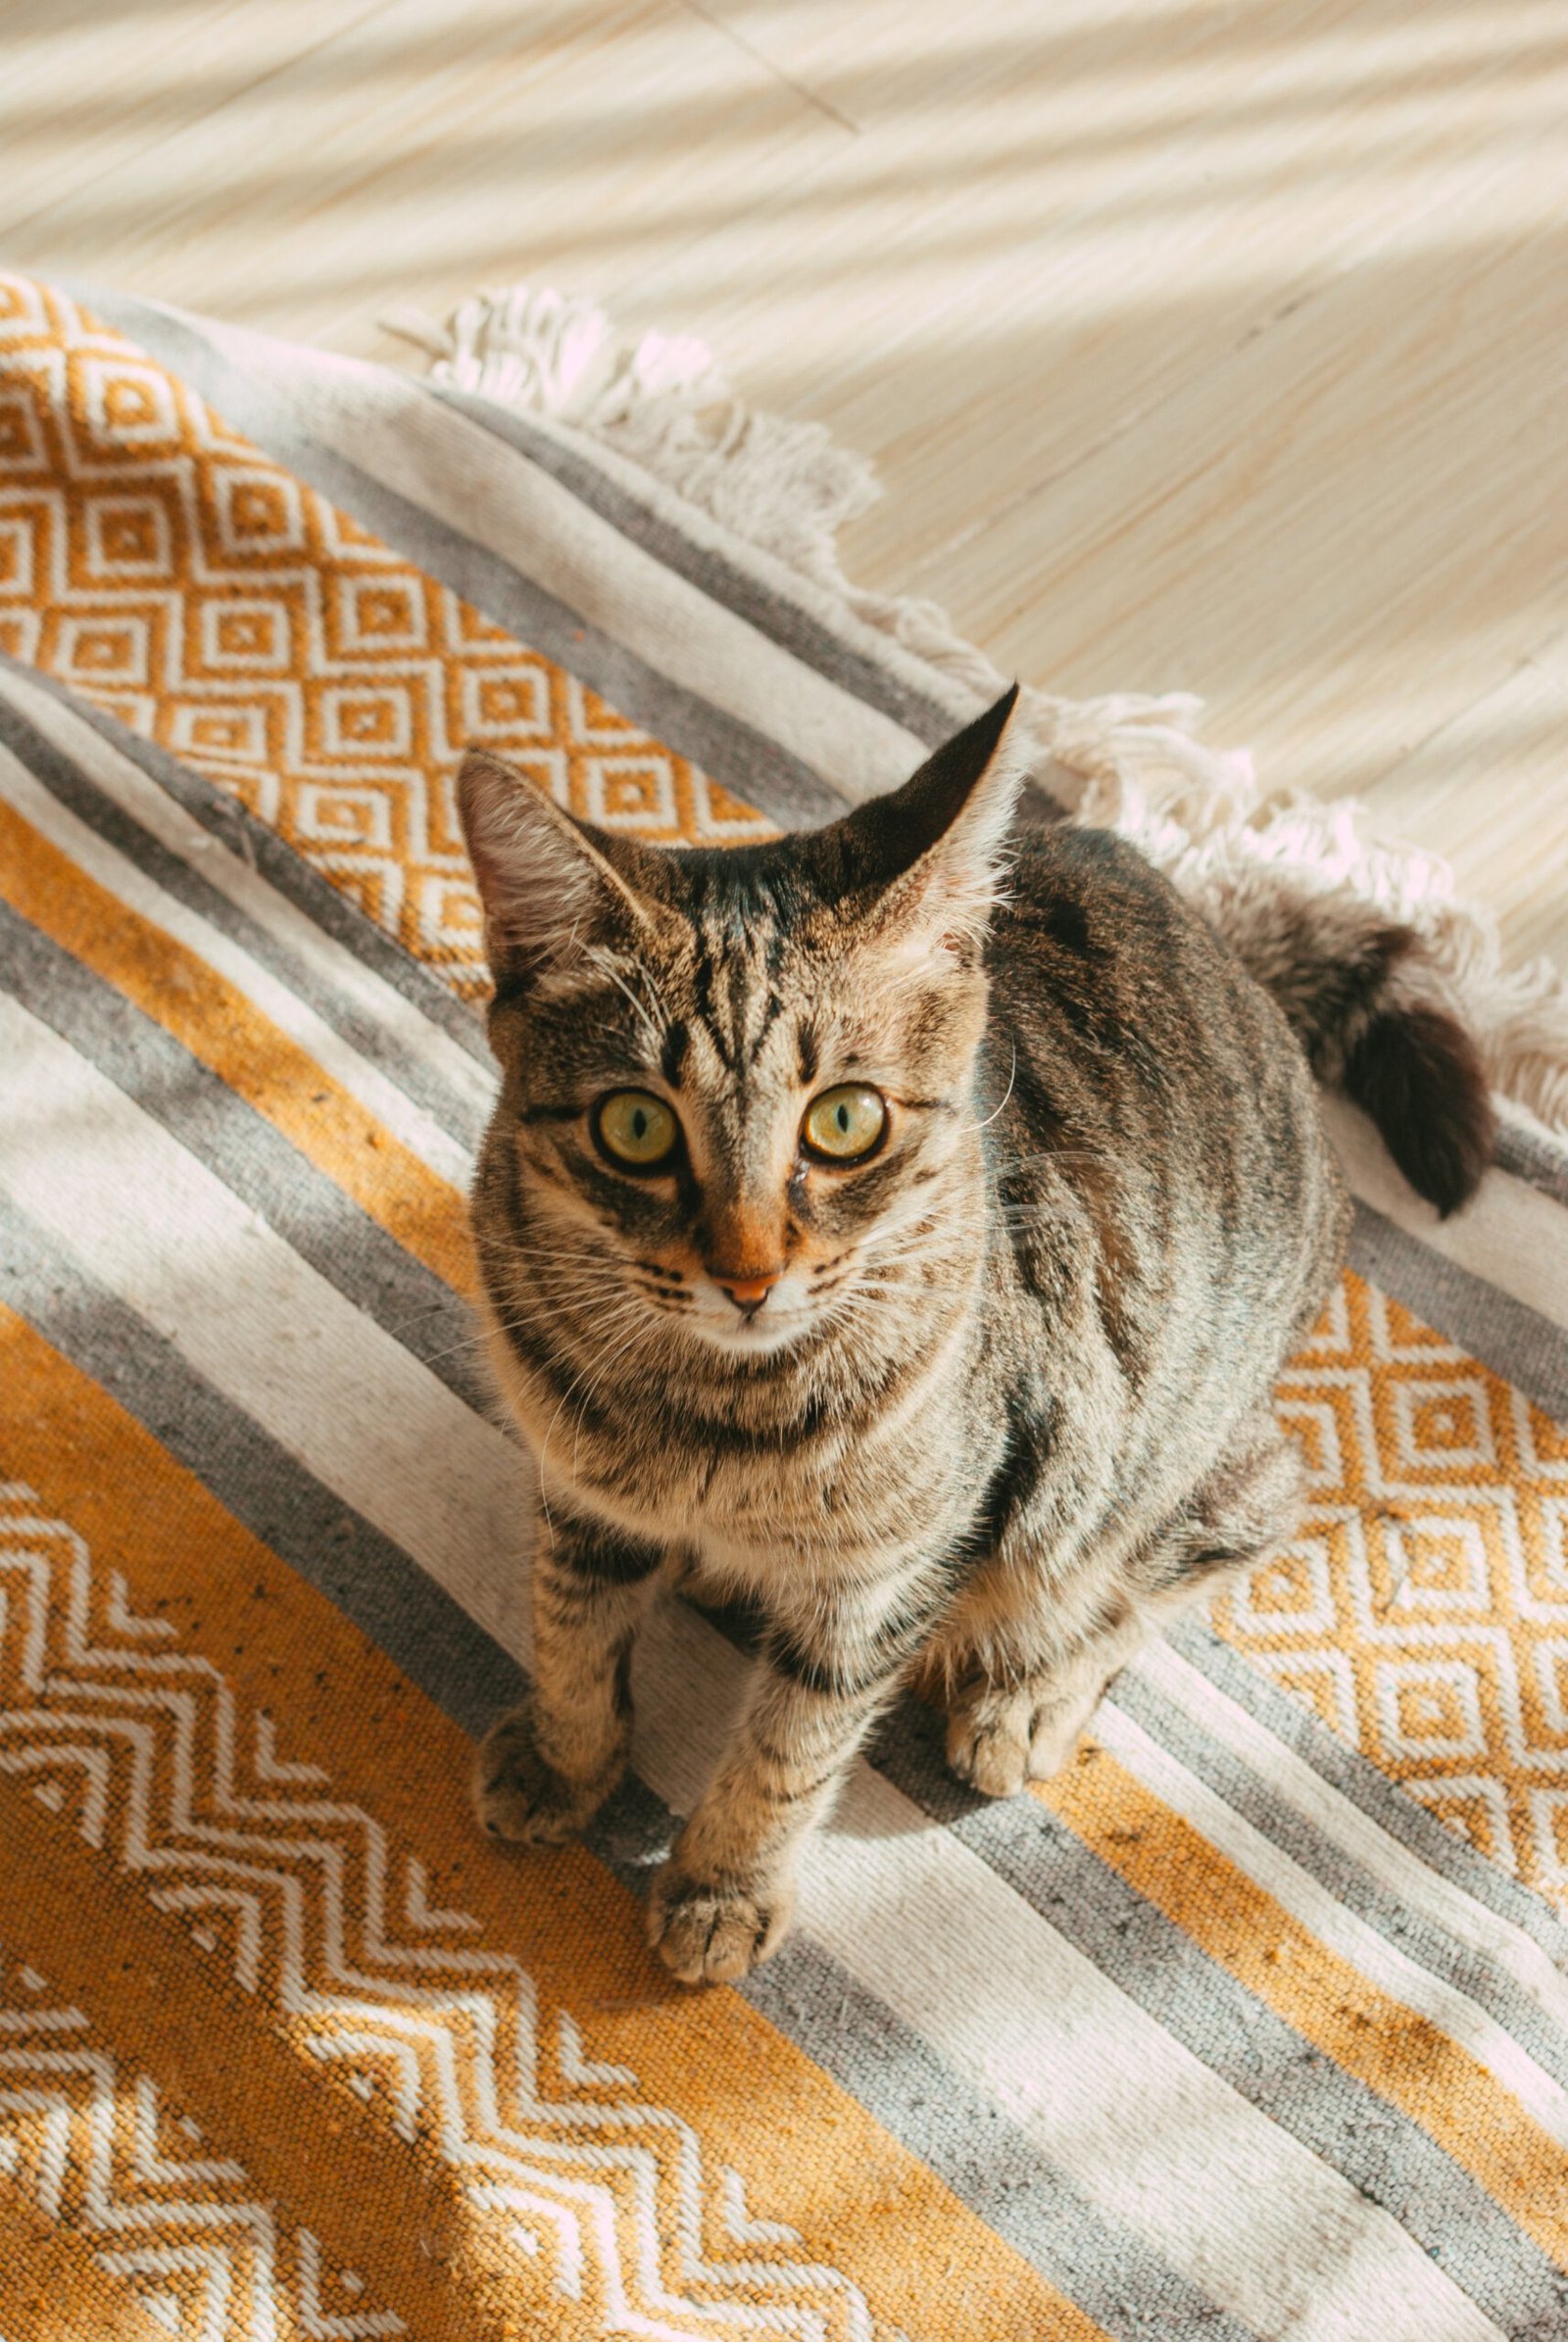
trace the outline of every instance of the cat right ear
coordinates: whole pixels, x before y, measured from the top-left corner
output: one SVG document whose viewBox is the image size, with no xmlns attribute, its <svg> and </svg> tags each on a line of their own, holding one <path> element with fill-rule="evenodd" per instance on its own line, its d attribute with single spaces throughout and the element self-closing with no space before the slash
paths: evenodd
<svg viewBox="0 0 1568 2342">
<path fill-rule="evenodd" d="M 1015 684 L 985 711 L 939 748 L 901 789 L 867 802 L 819 836 L 854 887 L 874 889 L 879 900 L 872 916 L 884 931 L 900 937 L 906 952 L 923 959 L 933 951 L 974 959 L 1004 881 L 1010 827 L 1029 767 L 1029 749 L 1013 720 L 1020 690 Z"/>
<path fill-rule="evenodd" d="M 592 946 L 629 938 L 646 915 L 637 896 L 584 828 L 515 768 L 485 750 L 468 750 L 456 780 L 459 811 L 483 908 L 485 953 L 496 984 L 531 981 Z"/>
</svg>

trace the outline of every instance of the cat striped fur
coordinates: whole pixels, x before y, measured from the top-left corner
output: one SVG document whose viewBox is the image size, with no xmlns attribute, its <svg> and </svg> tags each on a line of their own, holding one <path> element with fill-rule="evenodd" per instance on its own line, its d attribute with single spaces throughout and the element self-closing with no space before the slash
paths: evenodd
<svg viewBox="0 0 1568 2342">
<path fill-rule="evenodd" d="M 485 912 L 492 1043 L 504 1079 L 472 1193 L 486 1337 L 503 1394 L 535 1459 L 546 1521 L 534 1563 L 535 1680 L 529 1703 L 492 1728 L 476 1762 L 479 1818 L 495 1835 L 551 1842 L 581 1829 L 622 1777 L 631 1737 L 630 1649 L 655 1586 L 675 1578 L 704 1599 L 744 1602 L 763 1623 L 748 1707 L 650 1896 L 651 1941 L 681 1979 L 736 1979 L 775 1947 L 789 1920 L 793 1860 L 873 1720 L 907 1681 L 943 1706 L 953 1770 L 981 1792 L 1004 1796 L 1063 1764 L 1105 1684 L 1147 1634 L 1289 1532 L 1298 1469 L 1268 1409 L 1277 1370 L 1316 1316 L 1345 1251 L 1349 1202 L 1322 1129 L 1307 1054 L 1397 1120 L 1418 1098 L 1449 1136 L 1407 1159 L 1450 1208 L 1474 1184 L 1491 1144 L 1488 1101 L 1459 1025 L 1417 988 L 1421 946 L 1401 929 L 1359 940 L 1279 920 L 1248 946 L 1298 1030 L 1236 953 L 1136 852 L 1104 832 L 1014 828 L 1024 759 L 1011 745 L 1009 693 L 896 791 L 820 831 L 726 851 L 665 852 L 575 822 L 496 756 L 469 752 L 459 798 Z"/>
</svg>

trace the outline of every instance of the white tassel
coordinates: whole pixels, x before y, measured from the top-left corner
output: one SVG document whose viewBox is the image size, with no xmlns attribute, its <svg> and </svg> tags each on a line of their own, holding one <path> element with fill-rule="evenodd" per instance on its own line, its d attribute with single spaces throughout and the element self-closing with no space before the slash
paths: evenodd
<svg viewBox="0 0 1568 2342">
<path fill-rule="evenodd" d="M 545 415 L 582 431 L 654 475 L 750 544 L 842 593 L 835 552 L 836 533 L 880 494 L 867 462 L 835 446 L 824 427 L 754 411 L 736 394 L 701 339 L 649 332 L 633 345 L 623 344 L 604 311 L 585 299 L 518 285 L 466 300 L 443 328 L 416 311 L 396 311 L 382 322 L 431 356 L 431 379 L 521 411 Z"/>
<path fill-rule="evenodd" d="M 1051 786 L 1076 822 L 1110 827 L 1134 842 L 1223 930 L 1263 888 L 1300 896 L 1346 889 L 1423 933 L 1476 1037 L 1495 1091 L 1548 1128 L 1568 1133 L 1568 986 L 1547 959 L 1505 972 L 1494 918 L 1485 906 L 1455 899 L 1451 869 L 1439 856 L 1373 838 L 1365 808 L 1286 792 L 1263 796 L 1246 751 L 1215 751 L 1196 736 L 1202 704 L 1189 695 L 1118 695 L 1078 703 L 1026 689 L 1018 727 L 1035 741 Z M 444 327 L 416 311 L 398 310 L 383 322 L 428 355 L 432 379 L 571 426 L 632 463 L 752 547 L 836 598 L 846 612 L 932 669 L 954 700 L 987 705 L 1007 679 L 930 602 L 858 590 L 842 573 L 836 536 L 880 494 L 868 462 L 835 446 L 824 427 L 755 411 L 732 389 L 702 340 L 649 333 L 628 347 L 596 304 L 548 289 L 517 285 L 466 300 Z"/>
</svg>

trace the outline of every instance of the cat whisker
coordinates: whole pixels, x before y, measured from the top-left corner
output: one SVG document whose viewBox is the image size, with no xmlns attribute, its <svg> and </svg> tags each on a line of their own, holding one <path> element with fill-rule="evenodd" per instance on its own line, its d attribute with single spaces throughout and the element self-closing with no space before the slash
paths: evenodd
<svg viewBox="0 0 1568 2342">
<path fill-rule="evenodd" d="M 648 1008 L 636 996 L 619 972 L 609 953 L 601 951 L 591 955 L 595 965 L 619 991 L 634 1012 L 642 1029 L 656 1051 L 662 1048 L 667 1025 L 667 1018 L 662 1026 L 656 1023 Z"/>
<path fill-rule="evenodd" d="M 575 1476 L 577 1468 L 582 1425 L 587 1407 L 597 1392 L 606 1375 L 643 1337 L 648 1328 L 636 1327 L 629 1338 L 624 1342 L 606 1359 L 591 1383 L 578 1409 L 573 1439 L 571 1470 Z"/>
<path fill-rule="evenodd" d="M 1110 1149 L 1091 1147 L 1047 1147 L 1008 1154 L 1004 1178 L 1012 1178 L 1022 1168 L 1033 1163 L 1048 1161 L 1099 1160 L 1115 1162 L 1119 1159 Z"/>
<path fill-rule="evenodd" d="M 1000 1103 L 985 1120 L 969 1126 L 975 1135 L 979 1135 L 991 1126 L 1003 1113 L 1012 1095 L 1016 1080 L 1017 1058 L 1016 1045 L 1012 1044 L 1011 1062 L 1007 1087 Z"/>
<path fill-rule="evenodd" d="M 622 1280 L 611 1293 L 590 1290 L 546 1303 L 531 1302 L 507 1315 L 492 1311 L 491 1324 L 502 1331 L 520 1331 L 557 1322 L 564 1318 L 589 1319 L 597 1325 L 603 1322 L 601 1313 L 607 1300 L 616 1303 L 630 1303 L 633 1298 Z M 482 1332 L 474 1340 L 483 1342 Z"/>
<path fill-rule="evenodd" d="M 454 1289 L 439 1297 L 421 1304 L 415 1309 L 383 1321 L 387 1331 L 395 1334 L 427 1318 L 448 1311 L 454 1304 L 463 1305 L 464 1296 Z"/>
<path fill-rule="evenodd" d="M 462 1342 L 447 1345 L 433 1352 L 414 1351 L 421 1364 L 430 1367 L 464 1353 L 482 1353 L 486 1345 L 483 1335 L 476 1335 Z"/>
<path fill-rule="evenodd" d="M 414 1352 L 425 1366 L 433 1366 L 450 1358 L 466 1353 L 484 1354 L 488 1346 L 487 1335 L 481 1331 L 458 1342 L 452 1343 L 432 1352 Z M 523 1331 L 538 1322 L 532 1316 L 514 1319 L 492 1318 L 492 1325 L 504 1332 Z"/>
<path fill-rule="evenodd" d="M 557 1406 L 540 1444 L 538 1460 L 539 1492 L 547 1523 L 550 1517 L 545 1482 L 546 1462 L 550 1442 L 561 1414 L 584 1380 L 594 1373 L 595 1365 L 604 1371 L 602 1363 L 598 1359 L 585 1366 L 567 1387 Z M 578 1433 L 580 1437 L 581 1417 L 592 1397 L 595 1385 L 591 1385 L 579 1410 Z M 620 1313 L 612 1313 L 611 1322 L 618 1327 Z"/>
<path fill-rule="evenodd" d="M 655 1013 L 660 1021 L 662 1031 L 666 1035 L 672 1022 L 666 1004 L 655 979 L 652 970 L 645 961 L 639 960 L 636 965 L 636 973 L 646 989 Z"/>
<path fill-rule="evenodd" d="M 856 1280 L 851 1290 L 856 1293 L 872 1293 L 893 1294 L 903 1297 L 917 1297 L 920 1293 L 949 1293 L 970 1290 L 978 1280 L 978 1272 L 968 1277 L 937 1279 L 913 1275 L 904 1279 L 867 1277 Z"/>
<path fill-rule="evenodd" d="M 509 1237 L 508 1257 L 514 1259 L 539 1259 L 557 1267 L 608 1269 L 622 1272 L 625 1264 L 622 1256 L 607 1247 L 602 1252 L 582 1248 L 568 1252 L 567 1247 L 576 1240 L 564 1236 L 554 1243 L 520 1244 Z"/>
<path fill-rule="evenodd" d="M 535 1315 L 543 1317 L 623 1298 L 634 1289 L 625 1278 L 598 1278 L 591 1280 L 580 1278 L 573 1281 L 558 1281 L 552 1288 L 529 1291 L 514 1291 L 510 1297 L 518 1316 Z"/>
</svg>

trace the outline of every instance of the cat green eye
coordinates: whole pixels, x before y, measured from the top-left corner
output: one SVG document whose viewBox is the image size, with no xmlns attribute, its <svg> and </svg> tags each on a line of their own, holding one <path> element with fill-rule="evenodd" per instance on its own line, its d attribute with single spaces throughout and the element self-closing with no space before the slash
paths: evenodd
<svg viewBox="0 0 1568 2342">
<path fill-rule="evenodd" d="M 612 1093 L 600 1102 L 595 1117 L 598 1137 L 608 1152 L 617 1160 L 639 1169 L 653 1169 L 672 1153 L 680 1129 L 674 1112 L 658 1097 L 642 1091 L 630 1090 Z"/>
<path fill-rule="evenodd" d="M 887 1106 L 878 1092 L 867 1087 L 847 1083 L 823 1093 L 808 1107 L 803 1127 L 803 1138 L 809 1151 L 834 1161 L 852 1161 L 871 1152 L 883 1136 L 887 1122 Z"/>
</svg>

